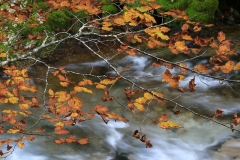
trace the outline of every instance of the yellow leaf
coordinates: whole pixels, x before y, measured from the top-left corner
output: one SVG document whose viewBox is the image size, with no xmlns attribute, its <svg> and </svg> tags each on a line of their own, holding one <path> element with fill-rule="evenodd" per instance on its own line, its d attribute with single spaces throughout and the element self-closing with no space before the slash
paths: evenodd
<svg viewBox="0 0 240 160">
<path fill-rule="evenodd" d="M 6 53 L 0 53 L 0 58 L 5 58 L 7 56 Z"/>
<path fill-rule="evenodd" d="M 74 118 L 78 116 L 78 113 L 73 113 L 69 116 L 73 118 Z"/>
<path fill-rule="evenodd" d="M 192 41 L 193 40 L 191 36 L 189 35 L 182 35 L 182 39 Z"/>
<path fill-rule="evenodd" d="M 60 82 L 60 85 L 64 87 L 67 87 L 69 84 L 69 82 Z"/>
<path fill-rule="evenodd" d="M 143 40 L 139 38 L 139 34 L 134 34 L 134 39 L 141 43 L 142 41 Z"/>
<path fill-rule="evenodd" d="M 101 89 L 106 89 L 106 86 L 96 82 L 93 84 L 96 84 L 96 88 Z"/>
<path fill-rule="evenodd" d="M 137 10 L 141 12 L 145 12 L 151 10 L 152 10 L 152 8 L 148 6 L 141 6 L 143 7 L 138 7 Z"/>
<path fill-rule="evenodd" d="M 7 132 L 7 133 L 14 134 L 18 133 L 20 130 L 16 129 L 9 129 Z"/>
<path fill-rule="evenodd" d="M 164 129 L 173 128 L 183 128 L 181 126 L 173 122 L 168 120 L 169 121 L 162 121 L 158 123 L 159 126 Z"/>
<path fill-rule="evenodd" d="M 169 37 L 168 36 L 163 34 L 160 32 L 156 34 L 159 36 L 157 37 L 159 37 L 163 40 L 169 40 Z"/>
<path fill-rule="evenodd" d="M 50 90 L 48 91 L 49 95 L 54 96 L 54 93 L 52 89 L 48 89 Z"/>
<path fill-rule="evenodd" d="M 138 98 L 134 101 L 137 103 L 141 104 L 145 104 L 148 99 L 144 98 L 146 97 L 141 97 L 139 98 Z"/>
<path fill-rule="evenodd" d="M 138 103 L 134 103 L 134 104 L 137 108 L 138 109 L 141 111 L 145 111 L 145 109 L 143 105 Z"/>
<path fill-rule="evenodd" d="M 156 20 L 154 19 L 155 18 L 150 15 L 146 13 L 144 13 L 144 15 L 146 22 L 149 22 L 156 23 Z"/>
<path fill-rule="evenodd" d="M 19 98 L 17 97 L 11 97 L 8 99 L 10 103 L 14 104 L 18 103 Z"/>
<path fill-rule="evenodd" d="M 240 62 L 238 63 L 234 66 L 233 70 L 240 70 Z"/>
<path fill-rule="evenodd" d="M 114 23 L 116 23 L 118 25 L 125 25 L 125 22 L 123 18 L 116 18 L 115 20 L 114 18 Z"/>
<path fill-rule="evenodd" d="M 20 112 L 18 113 L 24 117 L 28 117 L 28 115 L 27 114 L 23 112 Z"/>
<path fill-rule="evenodd" d="M 111 27 L 108 27 L 104 26 L 103 28 L 102 26 L 102 30 L 110 31 L 114 28 Z"/>
<path fill-rule="evenodd" d="M 64 123 L 63 122 L 59 122 L 54 125 L 57 127 L 64 127 Z"/>
<path fill-rule="evenodd" d="M 74 89 L 76 92 L 82 92 L 83 91 L 87 93 L 93 94 L 94 93 L 90 90 L 84 87 L 75 86 Z"/>
<path fill-rule="evenodd" d="M 153 98 L 152 94 L 151 94 L 147 92 L 148 93 L 144 93 L 144 97 L 148 100 L 152 100 Z"/>
<path fill-rule="evenodd" d="M 105 78 L 104 80 L 100 81 L 100 84 L 106 85 L 113 84 L 121 77 L 116 77 L 114 78 Z"/>
<path fill-rule="evenodd" d="M 1 112 L 9 114 L 13 114 L 15 117 L 17 115 L 17 111 L 9 110 L 4 110 Z"/>
<path fill-rule="evenodd" d="M 27 110 L 29 107 L 29 105 L 27 104 L 19 104 L 20 109 L 23 110 Z"/>
<path fill-rule="evenodd" d="M 24 148 L 24 143 L 21 142 L 23 141 L 18 141 L 17 146 L 18 144 L 19 148 L 22 148 L 20 149 Z"/>
</svg>

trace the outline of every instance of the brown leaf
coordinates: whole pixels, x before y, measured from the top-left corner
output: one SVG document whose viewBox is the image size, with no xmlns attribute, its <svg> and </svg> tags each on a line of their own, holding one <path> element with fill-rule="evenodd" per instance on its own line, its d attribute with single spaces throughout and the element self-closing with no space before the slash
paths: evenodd
<svg viewBox="0 0 240 160">
<path fill-rule="evenodd" d="M 141 138 L 140 140 L 143 142 L 146 142 L 147 140 L 145 133 Z"/>
<path fill-rule="evenodd" d="M 181 110 L 178 110 L 174 111 L 174 114 L 177 115 L 181 113 Z"/>
<path fill-rule="evenodd" d="M 188 89 L 190 92 L 194 92 L 196 90 L 195 77 L 194 75 L 194 78 L 189 81 L 189 84 Z"/>
<path fill-rule="evenodd" d="M 12 146 L 8 145 L 7 146 L 7 151 L 11 150 Z"/>
<path fill-rule="evenodd" d="M 152 148 L 153 146 L 150 141 L 151 140 L 146 140 L 145 142 L 146 148 Z"/>
<path fill-rule="evenodd" d="M 133 137 L 137 138 L 138 140 L 140 137 L 140 132 L 137 130 L 135 130 L 132 136 Z"/>
<path fill-rule="evenodd" d="M 183 93 L 184 93 L 184 88 L 183 87 L 179 87 L 178 90 Z"/>
<path fill-rule="evenodd" d="M 218 107 L 215 113 L 216 118 L 221 118 L 222 116 L 223 110 L 219 108 Z"/>
</svg>

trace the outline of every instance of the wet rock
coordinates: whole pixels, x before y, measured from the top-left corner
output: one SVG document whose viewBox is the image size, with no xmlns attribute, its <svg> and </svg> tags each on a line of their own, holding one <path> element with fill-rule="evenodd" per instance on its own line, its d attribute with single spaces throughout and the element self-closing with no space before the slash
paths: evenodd
<svg viewBox="0 0 240 160">
<path fill-rule="evenodd" d="M 231 159 L 240 160 L 240 139 L 231 139 L 229 140 L 228 140 L 222 144 L 220 148 L 219 147 L 218 151 L 213 154 L 213 158 L 215 159 L 222 160 Z"/>
</svg>

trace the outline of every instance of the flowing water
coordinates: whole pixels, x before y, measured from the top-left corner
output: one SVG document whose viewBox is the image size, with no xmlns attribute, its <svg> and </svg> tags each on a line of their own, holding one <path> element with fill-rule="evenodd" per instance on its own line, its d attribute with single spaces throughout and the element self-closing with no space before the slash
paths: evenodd
<svg viewBox="0 0 240 160">
<path fill-rule="evenodd" d="M 230 160 L 240 158 L 240 154 L 232 156 L 233 154 L 231 148 L 236 149 L 240 153 L 240 143 L 238 139 L 240 134 L 215 123 L 201 118 L 186 111 L 182 110 L 182 113 L 178 115 L 173 115 L 174 105 L 169 103 L 164 104 L 150 103 L 148 116 L 156 118 L 165 113 L 169 114 L 170 119 L 184 127 L 180 129 L 173 129 L 165 130 L 152 123 L 152 121 L 141 116 L 135 116 L 127 111 L 115 101 L 108 102 L 104 103 L 100 101 L 102 95 L 102 91 L 95 91 L 95 96 L 90 96 L 84 95 L 83 100 L 86 107 L 90 106 L 92 107 L 100 102 L 104 106 L 108 106 L 113 110 L 130 120 L 130 124 L 117 121 L 111 120 L 106 125 L 97 114 L 94 118 L 78 124 L 70 128 L 72 133 L 76 134 L 80 137 L 90 137 L 90 144 L 86 145 L 70 144 L 55 145 L 52 138 L 48 137 L 39 137 L 33 142 L 25 142 L 25 149 L 16 148 L 12 155 L 7 159 L 12 160 L 26 159 L 39 160 L 100 160 L 177 160 Z M 208 78 L 196 76 L 196 80 L 197 88 L 195 93 L 186 92 L 182 94 L 164 84 L 158 83 L 160 76 L 166 69 L 162 67 L 151 67 L 149 58 L 137 56 L 137 57 L 128 56 L 116 61 L 115 65 L 119 70 L 124 68 L 122 64 L 126 64 L 132 66 L 130 73 L 124 73 L 124 76 L 133 77 L 135 82 L 149 88 L 154 88 L 165 95 L 166 97 L 175 98 L 177 102 L 207 116 L 215 112 L 217 108 L 223 109 L 224 117 L 220 121 L 227 125 L 231 120 L 233 113 L 240 112 L 239 88 L 232 88 L 238 91 L 238 96 L 232 94 L 231 88 L 226 84 L 219 84 L 219 81 Z M 110 74 L 115 74 L 108 69 L 103 61 L 89 63 L 76 63 L 67 65 L 65 69 L 81 72 L 90 68 L 97 68 L 106 71 Z M 130 85 L 124 82 L 121 82 L 111 87 L 110 94 L 114 95 L 117 100 L 124 101 L 124 88 Z M 139 129 L 141 125 L 141 132 L 146 135 L 153 145 L 153 148 L 145 148 L 145 144 L 138 140 L 132 137 L 134 130 Z M 221 150 L 221 148 L 227 140 L 234 140 L 234 143 L 228 144 L 230 148 L 228 152 Z M 179 86 L 186 87 L 192 76 L 188 76 Z M 240 41 L 239 37 L 232 37 Z M 42 88 L 40 82 L 38 87 Z M 236 52 L 240 52 L 239 48 Z M 78 78 L 77 76 L 72 78 Z"/>
</svg>

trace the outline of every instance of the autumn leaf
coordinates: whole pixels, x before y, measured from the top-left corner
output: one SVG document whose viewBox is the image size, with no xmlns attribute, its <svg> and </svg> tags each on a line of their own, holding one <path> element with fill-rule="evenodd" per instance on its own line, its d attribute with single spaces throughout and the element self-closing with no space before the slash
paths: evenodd
<svg viewBox="0 0 240 160">
<path fill-rule="evenodd" d="M 186 23 L 182 25 L 181 29 L 184 33 L 185 32 L 189 29 L 189 25 Z"/>
<path fill-rule="evenodd" d="M 144 98 L 146 98 L 148 100 L 152 100 L 153 98 L 152 94 L 151 94 L 147 92 L 145 93 L 144 94 Z"/>
<path fill-rule="evenodd" d="M 142 104 L 138 103 L 133 103 L 136 108 L 137 106 L 137 109 L 144 112 L 146 110 L 144 106 Z"/>
<path fill-rule="evenodd" d="M 66 140 L 63 138 L 61 138 L 54 141 L 54 142 L 59 145 L 60 144 L 64 143 Z"/>
<path fill-rule="evenodd" d="M 115 20 L 114 18 L 114 23 L 121 26 L 121 25 L 125 25 L 125 22 L 123 18 L 116 18 Z"/>
<path fill-rule="evenodd" d="M 127 49 L 125 52 L 130 55 L 133 56 L 135 56 L 137 52 L 136 49 Z"/>
<path fill-rule="evenodd" d="M 18 133 L 20 130 L 18 129 L 9 129 L 7 132 L 7 133 L 14 134 Z"/>
<path fill-rule="evenodd" d="M 24 143 L 21 142 L 23 141 L 18 141 L 17 143 L 18 147 L 22 149 L 23 147 L 24 149 Z"/>
<path fill-rule="evenodd" d="M 167 121 L 161 121 L 157 124 L 162 128 L 164 129 L 175 128 L 181 128 L 183 127 L 169 120 Z"/>
<path fill-rule="evenodd" d="M 78 143 L 82 145 L 88 144 L 89 143 L 89 139 L 87 138 L 82 138 L 78 140 Z"/>
<path fill-rule="evenodd" d="M 228 73 L 232 71 L 234 69 L 235 65 L 234 61 L 230 61 L 230 59 L 225 65 L 221 66 L 221 69 L 223 73 Z"/>
<path fill-rule="evenodd" d="M 136 8 L 137 10 L 141 12 L 145 12 L 153 9 L 149 6 L 144 6 Z"/>
<path fill-rule="evenodd" d="M 234 66 L 233 70 L 240 70 L 240 62 L 239 62 Z"/>
<path fill-rule="evenodd" d="M 0 58 L 6 58 L 7 54 L 6 56 L 6 53 L 0 53 Z"/>
<path fill-rule="evenodd" d="M 194 92 L 196 90 L 195 77 L 189 81 L 188 89 L 190 92 Z"/>
<path fill-rule="evenodd" d="M 220 43 L 221 42 L 224 40 L 225 40 L 226 36 L 225 37 L 225 32 L 224 34 L 221 30 L 219 33 L 218 31 L 218 36 L 217 37 Z"/>
<path fill-rule="evenodd" d="M 83 91 L 87 93 L 93 94 L 94 93 L 90 90 L 84 87 L 75 86 L 74 89 L 76 92 L 82 92 Z"/>
<path fill-rule="evenodd" d="M 137 138 L 138 140 L 140 137 L 140 132 L 137 130 L 135 130 L 132 136 L 133 137 Z"/>
<path fill-rule="evenodd" d="M 19 104 L 20 109 L 23 110 L 27 110 L 29 107 L 29 105 L 27 104 Z"/>
<path fill-rule="evenodd" d="M 199 64 L 195 66 L 194 65 L 194 69 L 199 72 L 206 73 L 210 73 L 210 69 L 209 71 L 206 67 L 207 66 L 203 64 Z"/>
<path fill-rule="evenodd" d="M 76 136 L 72 135 L 69 136 L 69 137 L 65 139 L 67 143 L 71 143 L 76 142 Z"/>
<path fill-rule="evenodd" d="M 215 114 L 216 118 L 221 118 L 222 116 L 223 110 L 219 108 L 217 108 Z"/>
<path fill-rule="evenodd" d="M 18 103 L 19 98 L 17 97 L 11 97 L 8 99 L 10 103 L 14 104 Z"/>
<path fill-rule="evenodd" d="M 100 80 L 100 84 L 105 85 L 113 84 L 121 77 L 118 76 L 113 78 L 108 77 L 101 81 Z"/>
</svg>

